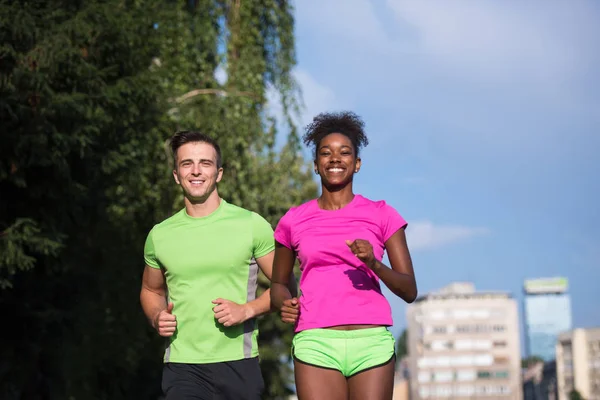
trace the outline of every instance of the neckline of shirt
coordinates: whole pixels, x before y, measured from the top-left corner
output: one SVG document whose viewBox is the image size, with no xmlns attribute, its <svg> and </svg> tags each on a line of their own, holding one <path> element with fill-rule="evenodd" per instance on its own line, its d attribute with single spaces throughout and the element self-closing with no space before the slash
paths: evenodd
<svg viewBox="0 0 600 400">
<path fill-rule="evenodd" d="M 222 211 L 226 206 L 227 202 L 222 198 L 221 197 L 219 206 L 211 213 L 205 216 L 200 217 L 196 217 L 190 216 L 187 212 L 186 208 L 184 207 L 182 211 L 184 216 L 187 220 L 198 222 L 206 222 L 211 220 L 217 217 Z"/>
<path fill-rule="evenodd" d="M 327 213 L 343 212 L 345 210 L 352 209 L 355 205 L 361 195 L 357 194 L 355 194 L 352 200 L 342 208 L 334 210 L 329 210 L 323 209 L 319 206 L 318 199 L 314 199 L 313 201 L 315 206 L 318 211 L 318 212 Z"/>
</svg>

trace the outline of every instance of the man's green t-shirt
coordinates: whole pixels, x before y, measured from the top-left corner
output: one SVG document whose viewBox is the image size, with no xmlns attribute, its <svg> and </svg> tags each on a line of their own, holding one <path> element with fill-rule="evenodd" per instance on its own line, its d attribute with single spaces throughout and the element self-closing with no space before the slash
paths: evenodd
<svg viewBox="0 0 600 400">
<path fill-rule="evenodd" d="M 241 304 L 255 299 L 257 284 L 258 266 L 254 260 L 274 251 L 273 230 L 269 223 L 259 215 L 221 200 L 218 209 L 206 217 L 196 218 L 189 216 L 184 209 L 154 227 L 147 237 L 144 252 L 145 262 L 149 267 L 163 269 L 166 279 L 169 301 L 174 304 L 173 314 L 177 317 L 177 328 L 165 353 L 164 362 L 193 363 L 209 363 L 237 360 L 258 356 L 257 340 L 258 330 L 253 319 L 237 326 L 225 327 L 214 318 L 212 299 L 223 298 Z"/>
</svg>

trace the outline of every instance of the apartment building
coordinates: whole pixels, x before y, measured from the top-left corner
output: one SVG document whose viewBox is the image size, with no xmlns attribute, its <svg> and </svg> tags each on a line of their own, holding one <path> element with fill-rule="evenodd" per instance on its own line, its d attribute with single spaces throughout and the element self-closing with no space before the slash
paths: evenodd
<svg viewBox="0 0 600 400">
<path fill-rule="evenodd" d="M 463 399 L 522 400 L 520 345 L 517 302 L 506 292 L 477 292 L 472 283 L 454 283 L 438 291 L 422 296 L 407 308 L 409 362 L 411 399 Z"/>
<path fill-rule="evenodd" d="M 600 400 L 600 328 L 589 328 L 587 329 L 576 329 L 560 334 L 556 346 L 556 362 L 558 386 L 559 400 L 568 400 L 572 391 L 576 390 L 585 400 Z"/>
</svg>

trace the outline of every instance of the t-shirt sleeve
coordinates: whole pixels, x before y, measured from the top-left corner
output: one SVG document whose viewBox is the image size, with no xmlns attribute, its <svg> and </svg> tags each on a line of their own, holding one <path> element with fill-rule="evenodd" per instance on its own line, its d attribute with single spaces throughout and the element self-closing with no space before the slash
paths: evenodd
<svg viewBox="0 0 600 400">
<path fill-rule="evenodd" d="M 288 211 L 280 220 L 275 230 L 274 236 L 276 241 L 282 245 L 293 251 L 292 245 L 291 234 L 291 217 Z"/>
<path fill-rule="evenodd" d="M 153 238 L 152 236 L 153 232 L 151 230 L 147 237 L 144 248 L 144 257 L 145 263 L 149 266 L 153 268 L 159 269 L 160 265 L 156 256 L 155 248 Z"/>
<path fill-rule="evenodd" d="M 405 220 L 394 208 L 387 204 L 384 204 L 381 210 L 381 221 L 382 231 L 384 243 L 395 233 L 400 229 L 406 227 L 407 223 Z"/>
<path fill-rule="evenodd" d="M 269 222 L 259 215 L 253 212 L 252 217 L 253 250 L 254 258 L 259 258 L 273 251 L 275 247 L 274 245 L 273 230 Z"/>
</svg>

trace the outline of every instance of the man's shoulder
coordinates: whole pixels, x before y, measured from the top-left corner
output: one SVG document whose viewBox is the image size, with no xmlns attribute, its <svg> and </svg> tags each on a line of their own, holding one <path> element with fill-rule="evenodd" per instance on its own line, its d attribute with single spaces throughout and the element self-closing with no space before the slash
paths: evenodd
<svg viewBox="0 0 600 400">
<path fill-rule="evenodd" d="M 225 205 L 226 207 L 225 211 L 225 215 L 229 218 L 239 219 L 241 221 L 253 221 L 258 219 L 263 220 L 265 218 L 256 212 L 247 209 L 227 202 Z"/>
<path fill-rule="evenodd" d="M 153 233 L 168 230 L 174 226 L 180 223 L 184 217 L 185 209 L 182 209 L 169 217 L 158 223 L 152 228 L 151 233 Z"/>
<path fill-rule="evenodd" d="M 224 207 L 225 205 L 225 210 L 228 215 L 233 215 L 248 216 L 252 214 L 252 211 L 223 200 L 225 202 Z"/>
</svg>

